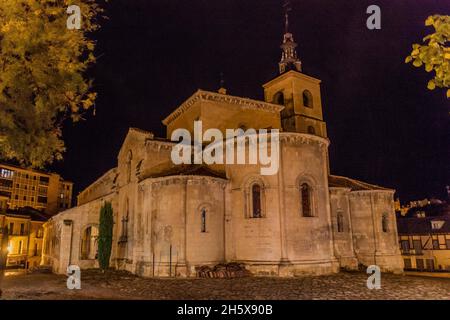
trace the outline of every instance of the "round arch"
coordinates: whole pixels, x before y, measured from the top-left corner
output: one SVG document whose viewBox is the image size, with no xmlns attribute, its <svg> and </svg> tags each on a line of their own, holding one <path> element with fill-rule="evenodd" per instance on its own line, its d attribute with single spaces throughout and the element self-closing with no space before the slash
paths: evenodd
<svg viewBox="0 0 450 320">
<path fill-rule="evenodd" d="M 80 260 L 97 260 L 98 247 L 99 225 L 97 224 L 87 224 L 81 229 L 80 238 L 80 250 L 79 254 Z"/>
</svg>

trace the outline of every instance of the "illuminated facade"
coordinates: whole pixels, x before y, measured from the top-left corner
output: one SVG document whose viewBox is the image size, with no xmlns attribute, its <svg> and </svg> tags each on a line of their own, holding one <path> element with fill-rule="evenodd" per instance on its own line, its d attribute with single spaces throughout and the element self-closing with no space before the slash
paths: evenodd
<svg viewBox="0 0 450 320">
<path fill-rule="evenodd" d="M 8 237 L 8 245 L 7 268 L 34 268 L 39 266 L 41 262 L 42 248 L 44 232 L 43 223 L 49 218 L 36 211 L 29 210 L 25 211 L 22 210 L 18 211 L 14 211 L 0 212 L 0 239 L 3 237 Z"/>
<path fill-rule="evenodd" d="M 402 218 L 398 218 L 398 227 L 400 246 L 402 255 L 404 262 L 405 270 L 424 271 L 450 271 L 450 214 L 440 216 L 430 217 L 419 215 L 414 217 Z"/>
<path fill-rule="evenodd" d="M 232 262 L 242 264 L 255 275 L 286 276 L 335 273 L 342 269 L 356 270 L 361 266 L 378 265 L 383 271 L 403 272 L 403 264 L 399 249 L 393 196 L 396 191 L 348 178 L 330 174 L 328 148 L 330 143 L 322 113 L 322 106 L 320 80 L 302 73 L 293 36 L 287 31 L 282 46 L 283 54 L 279 64 L 280 75 L 263 85 L 265 100 L 261 101 L 229 95 L 223 87 L 217 92 L 198 90 L 162 121 L 167 130 L 167 139 L 155 137 L 153 133 L 131 127 L 117 157 L 117 165 L 79 194 L 77 207 L 62 212 L 50 219 L 45 225 L 43 264 L 51 265 L 56 273 L 66 273 L 67 265 L 76 264 L 82 269 L 98 267 L 97 250 L 100 210 L 105 201 L 111 202 L 114 214 L 114 225 L 111 263 L 114 267 L 147 277 L 160 276 L 196 277 L 202 267 Z M 171 159 L 171 152 L 177 143 L 170 140 L 172 133 L 179 129 L 187 130 L 192 136 L 195 128 L 193 123 L 202 120 L 203 130 L 215 128 L 224 134 L 227 129 L 279 129 L 279 170 L 273 175 L 261 175 L 261 164 L 176 165 Z M 234 145 L 238 135 L 229 138 Z"/>
<path fill-rule="evenodd" d="M 0 164 L 0 210 L 29 207 L 46 212 L 48 214 L 53 215 L 71 207 L 73 187 L 73 183 L 62 179 L 58 174 L 41 172 L 4 164 Z"/>
</svg>

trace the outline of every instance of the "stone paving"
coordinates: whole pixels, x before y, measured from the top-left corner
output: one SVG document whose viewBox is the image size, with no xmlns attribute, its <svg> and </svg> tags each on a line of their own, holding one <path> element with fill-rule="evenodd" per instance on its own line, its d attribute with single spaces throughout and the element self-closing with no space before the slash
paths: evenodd
<svg viewBox="0 0 450 320">
<path fill-rule="evenodd" d="M 82 290 L 67 290 L 66 285 L 66 277 L 52 274 L 33 274 L 11 275 L 6 277 L 3 284 L 3 299 L 138 299 L 158 300 L 163 299 L 178 299 L 182 300 L 213 299 L 249 300 L 258 299 L 292 300 L 367 299 L 386 299 L 391 300 L 408 299 L 437 299 L 450 300 L 450 279 L 384 274 L 381 279 L 382 288 L 378 290 L 369 290 L 366 286 L 367 275 L 363 273 L 342 273 L 335 275 L 314 277 L 274 278 L 253 277 L 230 279 L 145 279 L 123 272 L 109 272 L 105 275 L 95 270 L 82 271 Z"/>
</svg>

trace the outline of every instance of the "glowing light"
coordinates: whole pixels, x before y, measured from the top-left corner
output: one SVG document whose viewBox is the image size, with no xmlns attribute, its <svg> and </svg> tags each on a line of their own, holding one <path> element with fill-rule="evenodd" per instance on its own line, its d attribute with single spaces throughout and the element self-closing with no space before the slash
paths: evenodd
<svg viewBox="0 0 450 320">
<path fill-rule="evenodd" d="M 8 254 L 12 253 L 13 249 L 12 245 L 10 242 L 7 248 Z"/>
</svg>

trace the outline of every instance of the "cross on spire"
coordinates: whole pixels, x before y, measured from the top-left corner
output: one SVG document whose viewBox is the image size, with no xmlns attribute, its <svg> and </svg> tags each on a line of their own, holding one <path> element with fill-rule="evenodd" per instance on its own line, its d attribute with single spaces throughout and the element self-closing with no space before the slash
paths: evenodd
<svg viewBox="0 0 450 320">
<path fill-rule="evenodd" d="M 224 73 L 222 72 L 220 72 L 220 87 L 218 91 L 221 94 L 225 94 L 223 95 L 227 94 L 227 89 L 225 87 Z"/>
<path fill-rule="evenodd" d="M 289 12 L 292 11 L 292 6 L 290 0 L 285 0 L 284 4 L 283 5 L 284 10 L 285 14 L 285 33 L 288 33 L 289 31 Z"/>
</svg>

